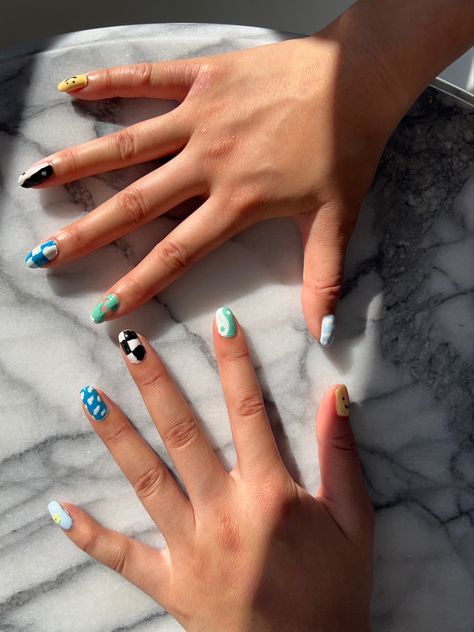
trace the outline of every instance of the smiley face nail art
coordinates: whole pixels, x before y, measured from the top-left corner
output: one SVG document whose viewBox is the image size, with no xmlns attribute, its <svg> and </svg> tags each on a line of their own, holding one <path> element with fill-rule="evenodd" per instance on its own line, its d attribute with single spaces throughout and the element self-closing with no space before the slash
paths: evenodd
<svg viewBox="0 0 474 632">
<path fill-rule="evenodd" d="M 80 390 L 81 399 L 89 414 L 94 420 L 99 422 L 104 420 L 107 416 L 109 411 L 106 404 L 96 389 L 92 386 L 86 386 Z"/>
<path fill-rule="evenodd" d="M 348 391 L 345 385 L 339 385 L 335 390 L 336 411 L 339 416 L 345 417 L 349 416 L 350 403 Z"/>
<path fill-rule="evenodd" d="M 63 92 L 70 92 L 87 86 L 88 78 L 86 74 L 82 74 L 69 77 L 58 84 L 57 89 Z"/>
<path fill-rule="evenodd" d="M 114 294 L 109 294 L 101 301 L 95 306 L 91 313 L 91 320 L 96 323 L 101 323 L 107 318 L 115 312 L 116 312 L 119 306 L 119 301 L 118 297 Z"/>
<path fill-rule="evenodd" d="M 53 521 L 64 530 L 68 530 L 72 528 L 73 524 L 73 521 L 69 513 L 61 506 L 59 502 L 55 501 L 51 501 L 48 505 L 48 510 Z"/>
</svg>

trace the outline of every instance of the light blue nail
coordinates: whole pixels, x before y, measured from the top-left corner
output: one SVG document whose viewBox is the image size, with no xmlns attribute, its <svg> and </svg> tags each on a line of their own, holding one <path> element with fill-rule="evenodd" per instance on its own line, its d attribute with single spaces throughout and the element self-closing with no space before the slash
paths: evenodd
<svg viewBox="0 0 474 632">
<path fill-rule="evenodd" d="M 41 267 L 45 265 L 55 258 L 58 254 L 58 249 L 57 244 L 54 240 L 49 240 L 37 246 L 33 250 L 29 252 L 25 258 L 25 262 L 28 267 L 33 268 Z"/>
<path fill-rule="evenodd" d="M 215 315 L 217 330 L 219 334 L 223 337 L 229 338 L 236 335 L 236 324 L 234 316 L 231 310 L 227 307 L 222 307 L 217 310 Z"/>
<path fill-rule="evenodd" d="M 335 315 L 327 315 L 323 317 L 321 324 L 321 328 L 320 343 L 323 347 L 327 347 L 331 345 L 334 339 L 335 335 Z"/>
<path fill-rule="evenodd" d="M 59 502 L 55 501 L 51 501 L 48 505 L 48 510 L 54 522 L 64 530 L 69 530 L 73 525 L 73 521 L 69 513 L 61 506 Z"/>
<path fill-rule="evenodd" d="M 81 398 L 89 413 L 95 421 L 103 421 L 107 416 L 109 411 L 107 406 L 97 391 L 93 386 L 87 386 L 82 388 L 80 392 Z"/>
</svg>

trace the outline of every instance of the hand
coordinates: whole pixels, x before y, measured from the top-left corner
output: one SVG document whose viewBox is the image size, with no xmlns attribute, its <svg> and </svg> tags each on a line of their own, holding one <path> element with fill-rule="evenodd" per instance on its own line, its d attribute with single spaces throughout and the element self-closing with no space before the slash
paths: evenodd
<svg viewBox="0 0 474 632">
<path fill-rule="evenodd" d="M 380 78 L 366 68 L 356 53 L 343 57 L 333 33 L 325 32 L 318 35 L 216 56 L 127 66 L 95 71 L 67 80 L 75 98 L 90 100 L 118 97 L 143 97 L 178 100 L 179 106 L 166 114 L 129 127 L 108 136 L 54 153 L 38 162 L 19 178 L 23 186 L 52 186 L 172 154 L 174 158 L 137 181 L 77 221 L 48 236 L 40 249 L 26 257 L 32 267 L 65 263 L 81 257 L 147 223 L 191 197 L 202 197 L 203 204 L 159 243 L 133 270 L 110 287 L 91 314 L 96 322 L 123 316 L 165 288 L 193 263 L 233 235 L 259 221 L 284 215 L 294 218 L 300 227 L 305 250 L 304 262 L 303 307 L 309 329 L 324 346 L 331 343 L 334 333 L 333 316 L 341 286 L 344 254 L 362 200 L 368 188 L 386 139 L 396 120 L 379 98 Z M 326 315 L 325 326 L 321 335 L 321 322 Z"/>
<path fill-rule="evenodd" d="M 157 455 L 139 435 L 116 405 L 104 394 L 90 386 L 83 391 L 84 408 L 92 426 L 111 453 L 165 539 L 167 547 L 160 551 L 103 527 L 78 508 L 68 503 L 50 503 L 51 515 L 71 540 L 95 559 L 117 571 L 155 599 L 188 630 L 262 631 L 365 632 L 369 629 L 369 604 L 372 580 L 373 513 L 365 488 L 348 417 L 350 404 L 345 386 L 332 387 L 322 402 L 317 419 L 317 429 L 321 484 L 316 498 L 299 486 L 290 476 L 281 458 L 265 412 L 263 400 L 243 333 L 230 311 L 217 310 L 219 331 L 214 326 L 214 345 L 238 461 L 232 472 L 225 471 L 185 401 L 170 378 L 160 359 L 144 338 L 129 331 L 120 335 L 127 365 L 188 493 L 187 497 Z"/>
</svg>

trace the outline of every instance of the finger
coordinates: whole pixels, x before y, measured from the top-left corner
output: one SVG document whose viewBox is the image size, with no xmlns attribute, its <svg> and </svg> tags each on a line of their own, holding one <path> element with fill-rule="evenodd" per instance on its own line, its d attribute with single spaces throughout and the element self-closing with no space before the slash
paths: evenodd
<svg viewBox="0 0 474 632">
<path fill-rule="evenodd" d="M 202 191 L 202 185 L 198 181 L 195 169 L 182 153 L 155 171 L 148 174 L 114 196 L 80 219 L 52 234 L 47 241 L 34 249 L 26 256 L 26 263 L 31 267 L 41 267 L 46 264 L 55 265 L 72 261 L 91 252 L 148 223 L 160 215 Z M 42 251 L 45 244 L 54 243 L 54 252 L 39 261 L 35 253 L 38 249 Z"/>
<path fill-rule="evenodd" d="M 297 222 L 301 233 L 304 250 L 304 261 L 302 299 L 303 312 L 310 332 L 325 348 L 331 344 L 335 335 L 335 310 L 342 286 L 344 259 L 348 241 L 353 228 L 352 213 L 332 208 L 324 208 L 311 215 L 298 218 Z"/>
<path fill-rule="evenodd" d="M 140 306 L 169 285 L 180 276 L 195 262 L 236 233 L 239 229 L 215 198 L 211 197 L 178 226 L 151 251 L 134 269 L 115 284 L 99 301 L 92 311 L 91 319 L 98 323 L 123 316 Z"/>
<path fill-rule="evenodd" d="M 68 503 L 58 503 L 54 500 L 48 506 L 52 519 L 62 528 L 69 539 L 81 549 L 97 561 L 115 571 L 144 591 L 166 608 L 166 599 L 167 591 L 170 581 L 170 572 L 167 558 L 164 553 L 112 530 L 105 528 L 86 513 L 77 507 Z"/>
<path fill-rule="evenodd" d="M 89 385 L 80 391 L 84 410 L 94 430 L 101 439 L 124 474 L 132 485 L 138 497 L 153 520 L 163 534 L 169 546 L 177 541 L 181 541 L 188 536 L 194 521 L 192 507 L 163 462 L 137 432 L 119 408 L 102 392 Z"/>
<path fill-rule="evenodd" d="M 326 394 L 318 412 L 316 425 L 321 482 L 318 496 L 324 503 L 335 520 L 346 534 L 355 536 L 370 532 L 372 528 L 373 512 L 364 481 L 354 438 L 349 421 L 349 396 L 345 385 L 337 385 Z"/>
<path fill-rule="evenodd" d="M 55 153 L 35 163 L 20 175 L 18 182 L 23 188 L 55 186 L 93 175 L 156 159 L 173 153 L 177 153 L 186 145 L 191 133 L 189 120 L 178 108 L 159 117 L 135 124 L 113 133 Z"/>
<path fill-rule="evenodd" d="M 93 100 L 117 97 L 148 97 L 183 101 L 199 71 L 200 64 L 198 60 L 189 59 L 187 60 L 174 60 L 155 63 L 143 63 L 112 67 L 93 71 L 66 78 L 57 86 L 60 91 L 68 92 L 81 99 L 88 99 Z"/>
<path fill-rule="evenodd" d="M 275 470 L 284 468 L 265 409 L 262 393 L 252 363 L 244 334 L 228 306 L 217 309 L 214 325 L 214 342 L 219 370 L 238 460 L 238 469 L 243 478 L 254 478 Z"/>
<path fill-rule="evenodd" d="M 130 330 L 119 333 L 119 342 L 129 370 L 139 390 L 145 404 L 161 436 L 169 454 L 186 488 L 193 505 L 197 502 L 207 502 L 217 496 L 227 479 L 226 473 L 187 403 L 170 377 L 166 368 L 157 354 L 144 337 Z M 141 360 L 137 361 L 137 345 L 143 347 L 138 356 Z"/>
</svg>

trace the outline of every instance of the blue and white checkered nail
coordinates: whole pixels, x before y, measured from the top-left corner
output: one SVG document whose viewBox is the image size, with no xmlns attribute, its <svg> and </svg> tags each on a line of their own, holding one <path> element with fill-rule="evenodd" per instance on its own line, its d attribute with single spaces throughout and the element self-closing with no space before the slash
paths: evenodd
<svg viewBox="0 0 474 632">
<path fill-rule="evenodd" d="M 88 386 L 81 389 L 80 393 L 82 401 L 91 417 L 96 421 L 103 421 L 107 416 L 109 411 L 107 406 L 97 391 L 93 386 Z"/>
<path fill-rule="evenodd" d="M 28 267 L 33 268 L 41 267 L 43 266 L 55 258 L 58 254 L 58 247 L 56 242 L 52 240 L 48 240 L 34 248 L 25 258 L 25 262 Z"/>
<path fill-rule="evenodd" d="M 334 339 L 335 335 L 335 315 L 327 315 L 323 317 L 321 324 L 321 328 L 320 343 L 323 347 L 327 347 L 331 345 Z"/>
</svg>

